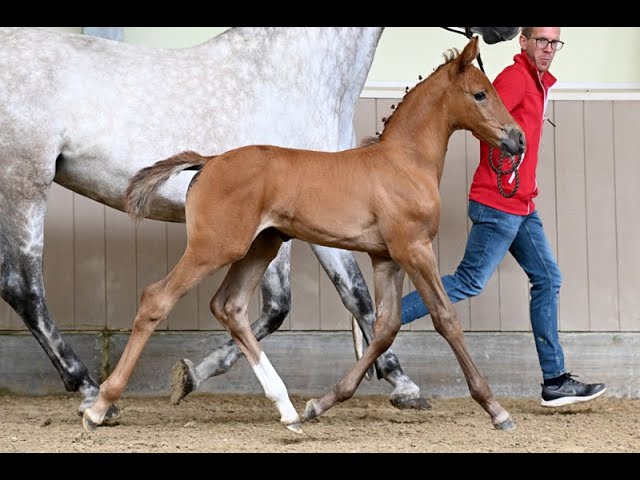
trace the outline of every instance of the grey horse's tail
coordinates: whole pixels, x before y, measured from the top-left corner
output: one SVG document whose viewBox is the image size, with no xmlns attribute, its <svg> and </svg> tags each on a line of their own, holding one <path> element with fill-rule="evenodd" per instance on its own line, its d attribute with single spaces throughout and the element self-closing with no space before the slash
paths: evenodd
<svg viewBox="0 0 640 480">
<path fill-rule="evenodd" d="M 151 200 L 157 190 L 172 176 L 186 169 L 198 170 L 209 160 L 214 157 L 205 157 L 193 151 L 185 151 L 169 158 L 159 161 L 148 167 L 141 169 L 129 182 L 125 195 L 125 210 L 135 221 L 139 221 L 149 214 Z"/>
</svg>

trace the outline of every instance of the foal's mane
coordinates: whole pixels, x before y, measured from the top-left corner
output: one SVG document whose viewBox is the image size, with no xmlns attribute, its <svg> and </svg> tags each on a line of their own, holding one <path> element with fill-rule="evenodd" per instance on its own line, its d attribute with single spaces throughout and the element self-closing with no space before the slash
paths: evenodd
<svg viewBox="0 0 640 480">
<path fill-rule="evenodd" d="M 395 114 L 403 101 L 411 96 L 414 92 L 417 86 L 424 83 L 445 66 L 457 58 L 461 53 L 459 49 L 452 47 L 443 52 L 444 62 L 437 67 L 430 75 L 425 78 L 420 80 L 412 89 L 408 89 L 396 108 L 394 108 L 390 116 L 384 119 L 383 120 L 384 126 L 383 131 L 375 136 L 369 136 L 364 138 L 360 143 L 360 147 L 366 147 L 380 142 L 380 137 Z"/>
</svg>

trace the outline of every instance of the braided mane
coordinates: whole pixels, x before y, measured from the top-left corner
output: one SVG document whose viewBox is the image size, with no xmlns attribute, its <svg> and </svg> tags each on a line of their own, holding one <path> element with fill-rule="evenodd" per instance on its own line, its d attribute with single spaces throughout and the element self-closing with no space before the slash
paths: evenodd
<svg viewBox="0 0 640 480">
<path fill-rule="evenodd" d="M 444 66 L 456 59 L 461 53 L 459 49 L 452 47 L 443 52 L 444 62 L 437 67 L 429 76 L 421 80 L 411 89 L 407 88 L 406 92 L 402 99 L 389 117 L 383 119 L 384 126 L 386 129 L 386 126 L 393 116 L 404 99 L 414 91 L 417 85 L 427 80 Z M 374 136 L 370 136 L 366 137 L 360 142 L 359 146 L 364 147 L 378 143 L 379 144 L 381 132 Z"/>
</svg>

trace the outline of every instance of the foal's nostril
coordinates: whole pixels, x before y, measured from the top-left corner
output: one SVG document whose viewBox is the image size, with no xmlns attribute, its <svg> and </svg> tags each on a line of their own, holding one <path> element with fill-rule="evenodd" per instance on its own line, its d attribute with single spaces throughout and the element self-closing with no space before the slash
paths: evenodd
<svg viewBox="0 0 640 480">
<path fill-rule="evenodd" d="M 518 136 L 518 145 L 522 148 L 524 149 L 526 143 L 524 134 L 521 131 Z"/>
</svg>

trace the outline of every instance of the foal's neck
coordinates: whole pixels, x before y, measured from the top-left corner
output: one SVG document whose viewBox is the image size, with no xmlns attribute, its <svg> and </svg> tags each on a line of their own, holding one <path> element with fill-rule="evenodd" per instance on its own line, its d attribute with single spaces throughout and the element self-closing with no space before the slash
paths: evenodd
<svg viewBox="0 0 640 480">
<path fill-rule="evenodd" d="M 387 125 L 380 137 L 380 144 L 390 146 L 394 145 L 409 153 L 409 158 L 404 157 L 402 161 L 412 161 L 422 168 L 435 171 L 439 183 L 443 170 L 445 156 L 449 140 L 454 130 L 450 121 L 447 100 L 449 96 L 445 82 L 439 82 L 435 79 L 428 78 L 416 86 L 414 91 L 409 92 L 388 121 Z"/>
</svg>

